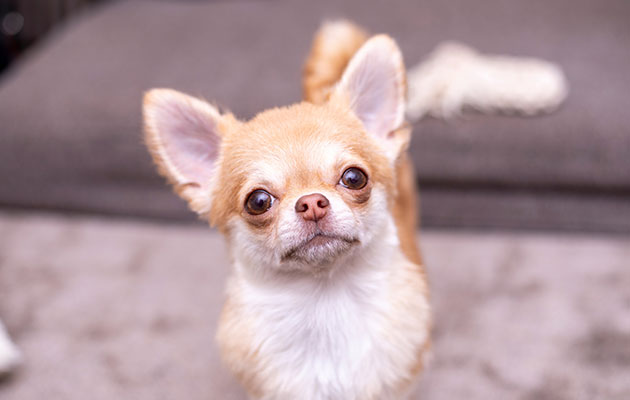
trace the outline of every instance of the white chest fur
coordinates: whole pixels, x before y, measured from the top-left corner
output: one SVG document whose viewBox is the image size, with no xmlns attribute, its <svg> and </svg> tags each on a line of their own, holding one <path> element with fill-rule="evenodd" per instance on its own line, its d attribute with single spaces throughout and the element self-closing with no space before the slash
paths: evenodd
<svg viewBox="0 0 630 400">
<path fill-rule="evenodd" d="M 417 266 L 408 262 L 395 248 L 384 253 L 387 257 L 357 260 L 363 265 L 345 266 L 343 271 L 328 279 L 315 279 L 311 277 L 261 285 L 237 277 L 231 282 L 229 293 L 232 301 L 241 306 L 233 308 L 233 315 L 224 315 L 218 338 L 227 361 L 241 379 L 250 382 L 249 392 L 256 398 L 268 400 L 302 399 L 313 400 L 397 399 L 412 378 L 428 336 L 429 314 L 425 284 Z"/>
</svg>

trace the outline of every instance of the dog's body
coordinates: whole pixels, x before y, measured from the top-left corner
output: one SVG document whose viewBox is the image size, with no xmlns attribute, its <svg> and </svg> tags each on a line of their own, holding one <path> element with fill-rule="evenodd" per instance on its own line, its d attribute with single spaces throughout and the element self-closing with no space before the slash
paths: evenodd
<svg viewBox="0 0 630 400">
<path fill-rule="evenodd" d="M 146 141 L 159 168 L 194 211 L 208 218 L 226 235 L 234 265 L 217 336 L 225 361 L 254 399 L 356 400 L 399 399 L 406 395 L 420 370 L 428 347 L 430 320 L 427 283 L 415 241 L 416 208 L 413 175 L 406 153 L 410 132 L 404 125 L 404 68 L 399 50 L 391 39 L 383 35 L 370 38 L 353 25 L 343 22 L 325 26 L 317 36 L 307 66 L 304 86 L 307 102 L 264 112 L 244 123 L 202 101 L 165 89 L 150 91 L 145 100 Z"/>
</svg>

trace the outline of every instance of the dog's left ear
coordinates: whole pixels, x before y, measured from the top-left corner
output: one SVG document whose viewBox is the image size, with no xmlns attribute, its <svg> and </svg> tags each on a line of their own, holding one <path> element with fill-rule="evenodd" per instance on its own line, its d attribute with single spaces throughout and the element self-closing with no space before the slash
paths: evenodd
<svg viewBox="0 0 630 400">
<path fill-rule="evenodd" d="M 410 130 L 403 126 L 405 110 L 405 69 L 401 52 L 393 39 L 386 35 L 377 35 L 368 40 L 357 52 L 349 62 L 331 98 L 331 102 L 345 102 L 364 125 L 367 132 L 375 137 L 385 150 L 392 161 L 396 159 L 400 153 L 408 144 L 410 137 Z"/>
</svg>

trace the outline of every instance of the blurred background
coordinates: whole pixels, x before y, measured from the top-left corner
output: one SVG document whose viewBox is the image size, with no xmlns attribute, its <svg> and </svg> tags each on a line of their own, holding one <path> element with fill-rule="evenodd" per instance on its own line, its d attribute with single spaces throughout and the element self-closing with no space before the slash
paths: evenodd
<svg viewBox="0 0 630 400">
<path fill-rule="evenodd" d="M 534 57 L 556 62 L 566 73 L 570 93 L 564 104 L 553 114 L 531 117 L 467 113 L 448 121 L 428 117 L 415 123 L 411 149 L 420 189 L 424 252 L 431 279 L 436 317 L 434 360 L 417 393 L 417 399 L 630 399 L 630 195 L 630 3 L 626 0 L 418 0 L 384 1 L 196 0 L 0 0 L 0 316 L 25 355 L 23 368 L 0 383 L 0 399 L 42 398 L 245 399 L 241 389 L 221 366 L 212 340 L 229 263 L 220 237 L 195 218 L 156 173 L 141 140 L 141 97 L 152 87 L 170 87 L 215 101 L 245 120 L 263 109 L 300 101 L 302 66 L 314 32 L 324 19 L 345 17 L 375 33 L 389 33 L 400 43 L 408 67 L 417 64 L 444 40 L 457 40 L 487 53 Z"/>
</svg>

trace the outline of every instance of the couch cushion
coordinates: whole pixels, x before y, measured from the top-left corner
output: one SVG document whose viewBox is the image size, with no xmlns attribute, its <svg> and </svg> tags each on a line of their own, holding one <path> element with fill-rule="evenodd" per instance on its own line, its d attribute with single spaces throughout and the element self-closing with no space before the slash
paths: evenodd
<svg viewBox="0 0 630 400">
<path fill-rule="evenodd" d="M 34 49 L 0 81 L 0 203 L 6 205 L 180 218 L 192 217 L 158 177 L 141 142 L 141 96 L 150 87 L 170 87 L 215 100 L 245 119 L 266 108 L 300 100 L 300 70 L 313 33 L 323 18 L 345 16 L 364 25 L 373 32 L 389 32 L 399 41 L 409 66 L 420 60 L 438 43 L 446 39 L 461 40 L 483 51 L 541 57 L 557 62 L 566 69 L 571 91 L 568 101 L 555 115 L 533 118 L 471 115 L 449 122 L 427 119 L 416 124 L 412 151 L 421 181 L 427 188 L 534 190 L 560 190 L 572 195 L 580 191 L 627 193 L 630 188 L 630 118 L 628 108 L 630 49 L 624 44 L 630 41 L 630 3 L 620 0 L 591 1 L 587 0 L 533 0 L 528 2 L 407 0 L 398 3 L 353 1 L 287 2 L 175 2 L 129 1 L 101 5 L 68 24 Z M 423 209 L 426 217 L 449 214 L 449 210 Z"/>
</svg>

